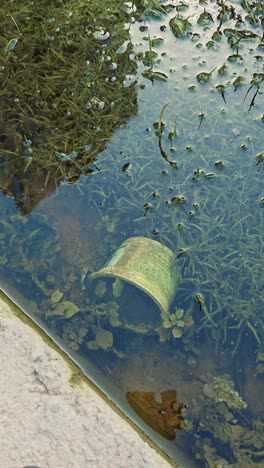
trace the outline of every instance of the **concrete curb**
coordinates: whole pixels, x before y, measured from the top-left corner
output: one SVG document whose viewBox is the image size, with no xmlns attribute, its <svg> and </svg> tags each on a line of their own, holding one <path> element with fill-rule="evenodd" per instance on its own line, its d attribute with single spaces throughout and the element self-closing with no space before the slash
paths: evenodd
<svg viewBox="0 0 264 468">
<path fill-rule="evenodd" d="M 22 468 L 30 466 L 36 468 L 106 468 L 111 467 L 128 468 L 153 467 L 166 468 L 173 465 L 162 456 L 142 438 L 133 428 L 130 423 L 109 405 L 106 398 L 102 397 L 92 384 L 84 377 L 76 365 L 59 350 L 46 335 L 37 333 L 36 326 L 20 311 L 21 317 L 11 302 L 0 299 L 0 340 L 1 350 L 0 373 L 0 390 L 1 394 L 0 413 L 0 468 Z"/>
</svg>

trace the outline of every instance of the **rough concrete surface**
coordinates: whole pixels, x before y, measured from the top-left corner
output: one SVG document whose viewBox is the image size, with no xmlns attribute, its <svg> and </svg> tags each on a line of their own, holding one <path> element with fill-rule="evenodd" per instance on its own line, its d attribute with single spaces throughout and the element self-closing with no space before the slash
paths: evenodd
<svg viewBox="0 0 264 468">
<path fill-rule="evenodd" d="M 0 348 L 1 352 L 0 367 L 0 468 L 22 468 L 26 467 L 51 468 L 63 468 L 150 467 L 167 468 L 171 465 L 142 439 L 126 420 L 116 413 L 94 389 L 84 381 L 74 388 L 68 383 L 72 373 L 70 365 L 55 349 L 51 348 L 37 332 L 14 315 L 7 304 L 0 298 Z"/>
</svg>

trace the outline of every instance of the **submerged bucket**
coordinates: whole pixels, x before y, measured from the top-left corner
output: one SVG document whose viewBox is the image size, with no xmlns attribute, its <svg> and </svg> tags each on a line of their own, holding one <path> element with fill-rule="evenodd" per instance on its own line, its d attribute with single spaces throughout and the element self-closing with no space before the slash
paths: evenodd
<svg viewBox="0 0 264 468">
<path fill-rule="evenodd" d="M 177 278 L 176 272 L 173 267 L 175 258 L 174 254 L 170 249 L 156 241 L 148 238 L 140 237 L 133 237 L 126 240 L 113 255 L 103 268 L 89 276 L 90 280 L 111 278 L 115 280 L 112 284 L 113 291 L 115 284 L 123 282 L 126 286 L 123 295 L 123 299 L 116 294 L 114 300 L 118 297 L 117 302 L 120 301 L 119 308 L 122 312 L 125 308 L 127 312 L 121 319 L 121 326 L 140 333 L 145 333 L 159 327 L 162 323 L 161 314 L 168 312 L 176 292 Z M 144 307 L 137 301 L 137 297 L 143 292 L 146 300 Z M 154 318 L 149 321 L 148 316 Z M 107 300 L 111 300 L 108 294 Z M 105 300 L 104 296 L 101 300 Z M 129 306 L 131 310 L 129 313 Z"/>
</svg>

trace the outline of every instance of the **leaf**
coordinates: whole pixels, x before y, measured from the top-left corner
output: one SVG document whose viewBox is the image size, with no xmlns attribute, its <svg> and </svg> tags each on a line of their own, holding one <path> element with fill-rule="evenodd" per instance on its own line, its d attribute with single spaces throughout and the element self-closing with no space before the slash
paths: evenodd
<svg viewBox="0 0 264 468">
<path fill-rule="evenodd" d="M 241 86 L 242 86 L 245 80 L 242 76 L 238 76 L 233 82 L 234 83 L 232 83 L 235 89 L 234 91 L 235 91 Z"/>
<path fill-rule="evenodd" d="M 96 285 L 95 290 L 95 295 L 100 298 L 101 298 L 106 294 L 107 290 L 107 288 L 106 281 L 102 280 L 99 280 Z"/>
<path fill-rule="evenodd" d="M 214 32 L 212 36 L 212 40 L 216 41 L 220 41 L 222 37 L 222 32 L 218 30 Z"/>
<path fill-rule="evenodd" d="M 177 309 L 175 313 L 175 316 L 177 320 L 183 319 L 182 318 L 184 314 L 184 310 L 182 309 Z"/>
<path fill-rule="evenodd" d="M 262 363 L 261 363 L 257 365 L 256 368 L 256 373 L 257 375 L 261 375 L 264 374 L 264 364 Z"/>
<path fill-rule="evenodd" d="M 57 303 L 61 300 L 63 296 L 63 292 L 62 292 L 58 290 L 57 290 L 53 292 L 51 296 L 51 302 L 53 303 Z"/>
<path fill-rule="evenodd" d="M 228 61 L 233 62 L 240 62 L 244 60 L 242 56 L 239 54 L 234 54 L 230 55 L 227 59 Z"/>
<path fill-rule="evenodd" d="M 184 318 L 184 321 L 185 327 L 190 327 L 194 325 L 194 321 L 192 317 L 190 316 L 188 316 Z"/>
<path fill-rule="evenodd" d="M 166 328 L 171 328 L 172 325 L 170 321 L 166 320 L 163 322 L 163 327 Z"/>
<path fill-rule="evenodd" d="M 173 337 L 177 339 L 180 338 L 181 338 L 181 337 L 183 333 L 184 332 L 180 329 L 176 327 L 172 329 L 172 333 Z"/>
<path fill-rule="evenodd" d="M 254 39 L 260 37 L 259 35 L 252 32 L 253 31 L 245 30 L 240 30 L 240 31 L 229 28 L 225 28 L 227 29 L 224 29 L 224 33 L 227 37 L 231 37 L 236 40 L 238 41 L 243 40 Z"/>
<path fill-rule="evenodd" d="M 162 310 L 161 315 L 162 320 L 169 320 L 170 314 L 166 311 L 167 312 L 163 311 Z"/>
<path fill-rule="evenodd" d="M 75 304 L 69 301 L 64 301 L 60 303 L 56 306 L 56 307 L 53 314 L 62 316 L 67 319 L 71 318 L 74 315 L 80 310 Z"/>
<path fill-rule="evenodd" d="M 152 39 L 151 40 L 150 42 L 152 47 L 156 47 L 158 46 L 164 42 L 164 39 L 161 37 L 157 37 Z"/>
<path fill-rule="evenodd" d="M 112 286 L 113 296 L 116 298 L 120 297 L 122 294 L 124 287 L 124 282 L 118 278 L 116 278 Z"/>
<path fill-rule="evenodd" d="M 186 11 L 189 7 L 189 5 L 185 3 L 181 2 L 176 6 L 176 11 L 180 12 L 181 11 Z"/>
<path fill-rule="evenodd" d="M 6 46 L 4 50 L 6 52 L 4 53 L 8 53 L 12 51 L 16 46 L 18 42 L 18 39 L 16 38 L 14 38 L 10 40 Z"/>
<path fill-rule="evenodd" d="M 116 317 L 114 316 L 109 317 L 109 322 L 112 327 L 116 327 L 120 326 L 120 322 L 118 316 L 118 314 Z"/>
<path fill-rule="evenodd" d="M 205 83 L 209 81 L 215 68 L 210 72 L 203 72 L 199 73 L 196 77 L 198 82 Z"/>
<path fill-rule="evenodd" d="M 106 350 L 112 347 L 113 345 L 113 336 L 112 332 L 109 331 L 99 327 L 96 333 L 96 342 L 99 347 L 105 350 Z"/>
<path fill-rule="evenodd" d="M 260 362 L 264 362 L 264 352 L 259 352 L 257 355 L 257 362 L 259 363 Z"/>
<path fill-rule="evenodd" d="M 87 342 L 86 347 L 87 345 L 88 349 L 93 350 L 98 350 L 99 348 L 98 344 L 97 344 L 96 340 L 89 340 L 91 341 Z"/>
<path fill-rule="evenodd" d="M 264 80 L 264 73 L 255 73 L 254 72 L 253 77 L 251 81 L 251 84 L 257 86 L 261 84 Z"/>
<path fill-rule="evenodd" d="M 218 74 L 221 75 L 227 74 L 226 73 L 228 69 L 228 66 L 224 63 L 218 70 Z"/>
<path fill-rule="evenodd" d="M 180 15 L 176 15 L 175 17 L 171 19 L 169 23 L 171 30 L 175 37 L 179 38 L 183 38 L 186 37 L 188 31 L 191 29 L 192 25 L 189 21 L 182 16 Z"/>
<path fill-rule="evenodd" d="M 182 320 L 177 320 L 176 325 L 178 326 L 176 327 L 183 328 L 185 326 L 185 322 Z"/>
<path fill-rule="evenodd" d="M 210 50 L 217 50 L 218 48 L 217 44 L 213 41 L 211 40 L 207 42 L 206 45 L 207 49 Z"/>
<path fill-rule="evenodd" d="M 158 53 L 152 50 L 150 51 L 146 51 L 142 60 L 143 64 L 146 66 L 152 66 L 155 62 L 158 57 Z"/>
<path fill-rule="evenodd" d="M 165 73 L 156 71 L 156 72 L 151 70 L 150 68 L 142 73 L 142 76 L 146 78 L 151 80 L 158 79 L 163 81 L 167 81 L 168 77 Z"/>
<path fill-rule="evenodd" d="M 210 24 L 214 22 L 212 15 L 204 9 L 204 11 L 199 17 L 197 21 L 198 24 L 203 26 L 207 26 L 212 25 Z"/>
</svg>

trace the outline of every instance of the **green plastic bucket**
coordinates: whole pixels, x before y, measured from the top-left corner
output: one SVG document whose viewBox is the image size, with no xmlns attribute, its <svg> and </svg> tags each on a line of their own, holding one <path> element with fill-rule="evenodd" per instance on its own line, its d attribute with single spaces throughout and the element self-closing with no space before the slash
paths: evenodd
<svg viewBox="0 0 264 468">
<path fill-rule="evenodd" d="M 123 295 L 123 302 L 120 307 L 121 309 L 133 307 L 132 313 L 127 312 L 127 317 L 122 319 L 123 326 L 136 332 L 145 333 L 159 327 L 162 324 L 161 313 L 168 313 L 172 302 L 176 292 L 177 280 L 177 275 L 174 266 L 175 255 L 170 249 L 156 241 L 148 238 L 140 237 L 133 237 L 126 240 L 113 255 L 103 268 L 89 276 L 90 280 L 111 278 L 120 280 L 126 284 L 132 285 L 134 290 L 131 296 Z M 148 299 L 149 303 L 141 311 L 137 301 L 138 292 L 143 292 Z M 150 313 L 156 314 L 154 322 L 146 323 L 146 314 Z M 155 313 L 153 306 L 153 300 L 157 310 Z"/>
</svg>

